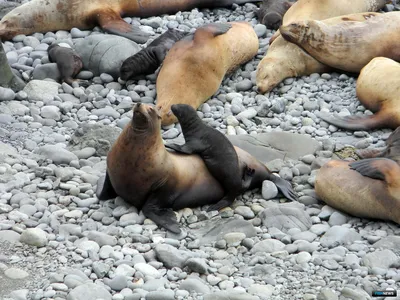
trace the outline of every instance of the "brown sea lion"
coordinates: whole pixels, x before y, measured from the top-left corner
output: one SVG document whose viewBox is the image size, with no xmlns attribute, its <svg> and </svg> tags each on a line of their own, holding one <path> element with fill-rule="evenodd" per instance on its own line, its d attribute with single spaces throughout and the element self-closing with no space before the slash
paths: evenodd
<svg viewBox="0 0 400 300">
<path fill-rule="evenodd" d="M 280 27 L 280 31 L 283 37 L 287 40 L 298 45 L 313 57 L 319 61 L 334 68 L 350 72 L 357 73 L 374 58 L 380 56 L 389 58 L 400 61 L 400 12 L 396 11 L 377 15 L 372 15 L 365 20 L 358 21 L 344 22 L 334 25 L 328 25 L 324 22 L 313 20 L 298 21 Z"/>
<path fill-rule="evenodd" d="M 206 205 L 215 203 L 224 196 L 224 190 L 218 181 L 211 175 L 202 159 L 197 155 L 189 155 L 172 152 L 168 152 L 165 147 L 161 135 L 161 119 L 156 109 L 149 105 L 139 103 L 134 107 L 132 120 L 124 129 L 114 144 L 107 157 L 107 171 L 106 176 L 99 179 L 96 194 L 99 199 L 108 199 L 119 196 L 139 209 L 143 211 L 144 215 L 160 226 L 174 232 L 180 232 L 173 210 Z M 235 147 L 239 159 L 240 173 L 247 168 L 254 169 L 248 189 L 253 189 L 260 186 L 265 179 L 274 181 L 276 176 L 269 171 L 266 166 L 242 149 Z"/>
<path fill-rule="evenodd" d="M 199 28 L 195 31 L 194 35 L 190 35 L 177 42 L 171 49 L 166 56 L 157 78 L 156 86 L 157 94 L 157 108 L 160 109 L 163 125 L 168 125 L 178 121 L 173 114 L 167 115 L 171 108 L 171 104 L 188 104 L 196 109 L 216 92 L 220 86 L 225 75 L 235 70 L 242 64 L 253 58 L 257 53 L 259 46 L 258 38 L 253 28 L 249 23 L 243 22 L 231 22 L 229 23 L 214 23 L 203 26 Z"/>
<path fill-rule="evenodd" d="M 121 79 L 125 81 L 129 79 L 133 78 L 139 75 L 145 75 L 154 73 L 162 63 L 167 53 L 172 46 L 179 40 L 189 33 L 175 29 L 169 29 L 153 41 L 145 48 L 140 51 L 134 55 L 126 59 L 123 63 L 120 69 L 120 75 Z"/>
<path fill-rule="evenodd" d="M 265 25 L 268 29 L 277 29 L 281 26 L 283 17 L 286 12 L 291 6 L 294 3 L 289 1 L 283 0 L 263 0 L 262 4 L 257 12 L 257 16 L 260 23 Z"/>
<path fill-rule="evenodd" d="M 312 57 L 299 47 L 285 40 L 279 34 L 276 39 L 270 46 L 265 56 L 258 65 L 256 73 L 256 82 L 259 93 L 265 93 L 271 90 L 286 78 L 309 75 L 313 73 L 317 73 L 330 72 L 332 68 L 323 64 Z M 298 0 L 285 14 L 283 20 L 283 24 L 300 20 L 309 19 L 313 19 L 322 20 L 337 16 L 337 19 L 329 19 L 329 24 L 335 24 L 345 21 L 339 18 L 341 15 L 355 13 L 380 10 L 385 4 L 387 0 L 359 0 L 355 1 L 347 0 L 342 0 L 338 1 L 332 0 Z M 361 18 L 357 15 L 351 15 L 355 21 Z"/>
<path fill-rule="evenodd" d="M 4 40 L 8 40 L 19 34 L 23 34 L 28 35 L 37 32 L 44 32 L 62 30 L 69 30 L 75 27 L 82 29 L 90 29 L 97 25 L 107 32 L 125 37 L 139 43 L 145 43 L 150 35 L 137 28 L 133 27 L 122 19 L 121 16 L 142 17 L 147 17 L 165 14 L 173 14 L 179 11 L 186 11 L 194 8 L 217 7 L 228 7 L 234 4 L 241 4 L 249 2 L 255 2 L 258 0 L 93 0 L 89 1 L 73 0 L 32 0 L 14 9 L 3 17 L 0 23 L 0 37 Z"/>
<path fill-rule="evenodd" d="M 321 112 L 319 117 L 325 121 L 338 127 L 350 130 L 365 130 L 383 128 L 387 128 L 396 129 L 400 124 L 400 91 L 399 87 L 400 81 L 400 64 L 388 58 L 378 57 L 371 60 L 361 71 L 357 80 L 356 89 L 358 99 L 365 107 L 376 114 L 365 116 L 352 116 L 342 117 Z"/>
<path fill-rule="evenodd" d="M 374 158 L 363 159 L 359 161 L 349 163 L 344 161 L 332 160 L 327 163 L 318 171 L 315 184 L 315 190 L 318 197 L 329 205 L 346 213 L 359 217 L 374 218 L 393 221 L 400 224 L 400 144 L 400 128 L 392 133 L 387 142 L 387 148 L 381 152 L 375 153 Z"/>
<path fill-rule="evenodd" d="M 76 80 L 72 79 L 79 73 L 83 66 L 82 59 L 72 48 L 68 48 L 55 43 L 51 45 L 47 48 L 48 53 L 49 61 L 57 64 L 61 76 L 61 80 L 71 85 Z"/>
</svg>

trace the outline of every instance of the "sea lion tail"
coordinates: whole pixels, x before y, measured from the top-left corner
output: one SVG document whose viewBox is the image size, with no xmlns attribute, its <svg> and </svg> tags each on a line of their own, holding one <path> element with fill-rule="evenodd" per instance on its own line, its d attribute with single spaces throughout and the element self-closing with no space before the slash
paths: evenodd
<svg viewBox="0 0 400 300">
<path fill-rule="evenodd" d="M 298 201 L 298 196 L 294 190 L 293 189 L 292 185 L 286 180 L 285 180 L 278 176 L 271 174 L 271 178 L 268 180 L 271 180 L 276 186 L 281 193 L 288 199 L 292 201 Z"/>
<path fill-rule="evenodd" d="M 368 130 L 372 128 L 376 129 L 386 127 L 387 123 L 388 116 L 384 117 L 382 113 L 380 112 L 373 115 L 364 117 L 358 116 L 351 116 L 341 117 L 337 115 L 333 115 L 322 113 L 318 116 L 324 121 L 337 127 L 349 130 Z"/>
</svg>

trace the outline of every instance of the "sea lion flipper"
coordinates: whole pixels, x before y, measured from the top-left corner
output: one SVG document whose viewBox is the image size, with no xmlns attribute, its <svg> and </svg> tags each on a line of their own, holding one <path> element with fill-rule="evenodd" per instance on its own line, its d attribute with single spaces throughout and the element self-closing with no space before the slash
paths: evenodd
<svg viewBox="0 0 400 300">
<path fill-rule="evenodd" d="M 211 23 L 198 28 L 195 32 L 193 37 L 195 45 L 196 43 L 200 43 L 204 42 L 202 41 L 211 37 L 215 37 L 219 35 L 221 35 L 227 32 L 232 28 L 232 24 L 226 23 Z"/>
<path fill-rule="evenodd" d="M 181 231 L 174 212 L 171 208 L 163 208 L 159 206 L 158 202 L 162 202 L 163 201 L 149 199 L 142 208 L 142 211 L 145 216 L 150 219 L 159 226 L 168 230 L 174 233 L 179 234 Z"/>
<path fill-rule="evenodd" d="M 375 179 L 386 181 L 388 183 L 394 182 L 398 180 L 398 175 L 400 171 L 399 165 L 394 161 L 390 159 L 384 158 L 371 158 L 365 159 L 359 161 L 353 162 L 349 164 L 350 169 L 354 170 L 361 174 L 361 175 Z"/>
<path fill-rule="evenodd" d="M 164 47 L 153 47 L 155 48 L 151 49 L 155 55 L 160 65 L 164 60 L 167 53 L 169 49 Z"/>
<path fill-rule="evenodd" d="M 231 200 L 225 197 L 221 199 L 221 200 L 214 204 L 209 206 L 207 210 L 207 212 L 214 211 L 218 211 L 226 207 L 230 206 L 233 202 L 234 198 L 231 202 Z"/>
<path fill-rule="evenodd" d="M 242 178 L 242 189 L 245 190 L 249 189 L 250 186 L 255 173 L 255 169 L 251 168 L 247 166 L 244 169 L 243 175 Z"/>
<path fill-rule="evenodd" d="M 108 33 L 118 35 L 129 39 L 137 43 L 142 44 L 146 43 L 151 34 L 146 33 L 138 28 L 133 27 L 122 19 L 119 13 L 115 12 L 111 10 L 105 12 L 101 11 L 96 13 L 95 15 L 97 18 L 98 23 L 101 28 Z"/>
<path fill-rule="evenodd" d="M 282 178 L 272 174 L 270 179 L 276 186 L 281 193 L 288 199 L 292 201 L 298 201 L 298 196 L 294 190 L 293 189 L 292 185 L 286 180 L 282 179 Z"/>
<path fill-rule="evenodd" d="M 99 200 L 106 200 L 114 198 L 118 196 L 113 187 L 110 180 L 108 173 L 106 171 L 106 174 L 100 177 L 97 182 L 96 195 Z"/>
<path fill-rule="evenodd" d="M 164 145 L 167 147 L 167 148 L 175 150 L 177 152 L 187 154 L 191 154 L 195 152 L 189 147 L 187 143 L 182 145 L 177 144 L 173 143 L 169 144 Z"/>
</svg>

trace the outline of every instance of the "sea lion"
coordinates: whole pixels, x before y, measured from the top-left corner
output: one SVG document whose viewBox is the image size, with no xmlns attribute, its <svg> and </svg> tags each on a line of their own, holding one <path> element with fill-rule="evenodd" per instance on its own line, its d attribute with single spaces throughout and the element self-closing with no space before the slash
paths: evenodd
<svg viewBox="0 0 400 300">
<path fill-rule="evenodd" d="M 399 127 L 390 137 L 387 142 L 387 148 L 374 158 L 363 159 L 355 162 L 348 162 L 336 160 L 332 160 L 325 164 L 317 173 L 315 185 L 315 190 L 318 197 L 329 205 L 347 213 L 359 217 L 373 218 L 393 221 L 400 224 L 400 155 L 400 131 Z"/>
<path fill-rule="evenodd" d="M 400 124 L 400 91 L 398 87 L 400 82 L 400 64 L 388 58 L 378 57 L 371 60 L 361 71 L 356 84 L 356 91 L 359 102 L 364 106 L 376 114 L 365 116 L 354 116 L 342 117 L 335 115 L 333 116 L 329 114 L 321 113 L 319 117 L 325 121 L 338 127 L 350 130 L 365 130 L 383 128 L 387 128 L 396 129 Z"/>
<path fill-rule="evenodd" d="M 288 41 L 296 44 L 302 48 L 313 57 L 319 61 L 334 68 L 350 72 L 357 73 L 374 58 L 380 56 L 390 58 L 397 61 L 400 60 L 400 12 L 395 11 L 376 15 L 372 15 L 365 20 L 348 22 L 344 22 L 330 26 L 321 21 L 313 20 L 297 21 L 281 27 L 280 31 L 283 37 Z"/>
<path fill-rule="evenodd" d="M 181 126 L 185 140 L 185 144 L 181 145 L 175 144 L 167 144 L 166 147 L 173 149 L 178 152 L 188 154 L 198 154 L 203 160 L 211 174 L 223 187 L 225 194 L 223 198 L 209 207 L 208 211 L 219 210 L 232 204 L 235 199 L 243 191 L 242 184 L 243 176 L 240 169 L 238 156 L 233 145 L 225 135 L 217 130 L 205 124 L 199 117 L 195 109 L 189 105 L 185 104 L 175 104 L 171 106 L 172 112 L 177 118 Z M 278 177 L 274 176 L 274 183 L 287 198 L 291 200 L 297 200 L 296 195 L 293 194 L 286 181 Z M 251 169 L 246 172 L 251 175 Z"/>
<path fill-rule="evenodd" d="M 71 48 L 67 47 L 54 43 L 49 46 L 47 50 L 48 52 L 49 61 L 57 64 L 61 76 L 61 80 L 71 85 L 76 80 L 72 79 L 79 73 L 83 66 L 82 60 L 80 56 Z"/>
<path fill-rule="evenodd" d="M 257 88 L 260 93 L 265 93 L 270 91 L 282 81 L 286 78 L 302 76 L 317 73 L 330 72 L 332 68 L 323 64 L 315 59 L 298 46 L 283 39 L 281 35 L 278 35 L 275 40 L 269 47 L 265 56 L 258 65 L 256 73 L 256 80 Z M 345 21 L 339 18 L 343 14 L 348 14 L 361 12 L 374 11 L 378 10 L 384 6 L 387 0 L 359 0 L 355 1 L 347 0 L 342 0 L 338 1 L 332 0 L 298 0 L 285 14 L 283 20 L 283 24 L 288 24 L 285 22 L 293 22 L 298 20 L 311 19 L 323 20 L 330 24 L 336 24 Z M 357 20 L 361 17 L 357 15 L 352 15 L 351 19 Z M 338 19 L 327 19 L 337 15 Z"/>
<path fill-rule="evenodd" d="M 14 9 L 4 16 L 0 22 L 0 37 L 4 40 L 8 40 L 19 34 L 23 34 L 28 35 L 37 32 L 44 32 L 62 30 L 69 30 L 75 27 L 81 29 L 90 29 L 98 25 L 106 32 L 122 36 L 132 40 L 138 43 L 145 43 L 148 39 L 150 35 L 137 28 L 133 27 L 122 19 L 121 16 L 142 17 L 147 17 L 165 14 L 171 14 L 181 11 L 185 11 L 197 8 L 229 7 L 233 4 L 243 4 L 249 2 L 256 2 L 259 0 L 93 0 L 89 1 L 71 0 L 32 0 Z"/>
<path fill-rule="evenodd" d="M 156 109 L 149 105 L 137 103 L 133 110 L 132 121 L 128 123 L 112 147 L 107 157 L 107 171 L 105 176 L 99 179 L 95 195 L 100 199 L 110 199 L 118 195 L 142 211 L 146 217 L 151 219 L 158 225 L 176 233 L 180 232 L 173 210 L 206 205 L 215 203 L 224 196 L 224 190 L 218 181 L 211 175 L 203 161 L 198 155 L 188 155 L 166 151 L 161 135 L 161 118 Z M 235 147 L 239 160 L 240 170 L 247 168 L 255 170 L 247 189 L 253 189 L 260 186 L 265 179 L 274 181 L 276 176 L 269 171 L 266 166 L 242 149 Z M 289 183 L 285 181 L 288 189 L 295 194 Z"/>
<path fill-rule="evenodd" d="M 171 104 L 188 104 L 196 109 L 217 91 L 225 75 L 233 71 L 239 66 L 253 58 L 257 53 L 259 46 L 258 38 L 253 28 L 249 23 L 243 22 L 231 22 L 229 23 L 216 23 L 208 24 L 197 29 L 193 35 L 186 36 L 172 47 L 166 56 L 158 75 L 156 83 L 157 99 L 157 107 L 160 111 L 162 118 L 162 125 L 168 125 L 178 121 L 173 114 L 167 115 L 171 108 Z"/>
<path fill-rule="evenodd" d="M 289 1 L 283 0 L 263 0 L 262 4 L 257 12 L 257 16 L 260 23 L 265 25 L 268 28 L 277 30 L 281 26 L 283 17 L 286 12 L 291 6 L 294 3 Z"/>
<path fill-rule="evenodd" d="M 167 53 L 172 46 L 179 40 L 184 37 L 188 33 L 175 29 L 169 29 L 153 41 L 145 48 L 140 51 L 134 55 L 126 59 L 123 63 L 120 69 L 120 78 L 125 81 L 139 75 L 145 75 L 154 73 L 162 63 Z"/>
</svg>

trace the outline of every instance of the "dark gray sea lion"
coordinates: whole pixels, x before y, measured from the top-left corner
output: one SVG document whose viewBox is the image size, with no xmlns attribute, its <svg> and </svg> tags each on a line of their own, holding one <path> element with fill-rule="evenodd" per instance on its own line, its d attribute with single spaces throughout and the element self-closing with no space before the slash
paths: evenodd
<svg viewBox="0 0 400 300">
<path fill-rule="evenodd" d="M 186 32 L 174 29 L 169 29 L 153 41 L 145 48 L 140 51 L 134 55 L 126 59 L 123 63 L 120 69 L 120 78 L 125 81 L 139 75 L 145 75 L 154 73 L 157 69 L 162 63 L 166 55 L 169 50 L 176 42 L 182 38 L 187 34 Z"/>
<path fill-rule="evenodd" d="M 282 24 L 282 20 L 284 15 L 288 9 L 292 6 L 293 2 L 288 1 L 284 0 L 263 0 L 259 10 L 257 12 L 258 19 L 260 23 L 265 25 L 268 28 L 277 30 Z"/>
<path fill-rule="evenodd" d="M 132 120 L 124 129 L 114 144 L 107 157 L 107 171 L 105 177 L 100 178 L 98 184 L 96 192 L 97 197 L 102 200 L 112 198 L 118 195 L 139 209 L 143 210 L 144 215 L 160 226 L 179 234 L 180 230 L 173 211 L 187 207 L 194 207 L 213 204 L 221 200 L 225 193 L 220 183 L 211 175 L 204 162 L 198 155 L 189 155 L 166 151 L 161 135 L 161 119 L 158 111 L 149 105 L 139 103 L 134 107 Z M 235 147 L 239 160 L 239 173 L 244 174 L 245 167 L 255 170 L 247 189 L 253 189 L 261 186 L 263 180 L 282 181 L 291 190 L 290 183 L 274 175 L 260 162 L 244 150 Z"/>
</svg>

